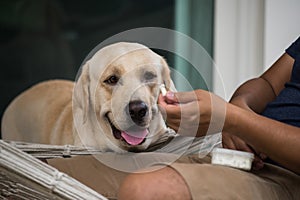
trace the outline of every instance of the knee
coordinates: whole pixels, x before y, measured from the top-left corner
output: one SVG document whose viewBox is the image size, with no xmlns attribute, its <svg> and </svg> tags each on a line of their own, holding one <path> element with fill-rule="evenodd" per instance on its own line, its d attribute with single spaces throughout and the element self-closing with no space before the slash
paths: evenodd
<svg viewBox="0 0 300 200">
<path fill-rule="evenodd" d="M 149 188 L 149 182 L 147 182 L 148 177 L 147 174 L 129 174 L 122 183 L 119 190 L 118 195 L 118 199 L 121 200 L 132 199 L 130 200 L 140 199 L 144 199 L 145 192 L 147 192 L 143 189 L 146 188 L 148 189 L 148 193 L 151 188 Z"/>
<path fill-rule="evenodd" d="M 183 179 L 180 174 L 179 174 L 173 169 L 168 167 L 164 167 L 164 168 L 154 171 L 142 173 L 134 173 L 127 176 L 121 185 L 119 192 L 118 198 L 119 200 L 128 199 L 133 199 L 131 200 L 140 199 L 147 200 L 154 199 L 158 199 L 156 200 L 162 199 L 166 200 L 170 199 L 174 200 L 178 199 L 183 200 L 190 200 L 191 196 L 188 187 Z"/>
</svg>

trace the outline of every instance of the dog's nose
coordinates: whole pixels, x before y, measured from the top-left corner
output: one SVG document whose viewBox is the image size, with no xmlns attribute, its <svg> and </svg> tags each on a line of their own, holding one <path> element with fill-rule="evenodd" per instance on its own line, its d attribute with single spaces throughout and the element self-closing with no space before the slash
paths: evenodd
<svg viewBox="0 0 300 200">
<path fill-rule="evenodd" d="M 147 116 L 148 112 L 148 106 L 142 101 L 131 101 L 129 104 L 129 113 L 132 120 L 138 125 L 142 125 L 142 124 L 144 121 L 145 116 Z"/>
</svg>

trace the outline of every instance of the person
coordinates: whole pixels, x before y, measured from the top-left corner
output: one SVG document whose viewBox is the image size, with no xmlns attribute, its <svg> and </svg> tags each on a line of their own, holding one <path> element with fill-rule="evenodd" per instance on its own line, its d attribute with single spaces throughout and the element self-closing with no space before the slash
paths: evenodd
<svg viewBox="0 0 300 200">
<path fill-rule="evenodd" d="M 204 90 L 198 90 L 187 92 L 168 93 L 165 97 L 160 96 L 158 102 L 160 107 L 166 114 L 166 121 L 168 126 L 181 133 L 189 133 L 189 129 L 198 126 L 197 136 L 202 136 L 208 133 L 222 132 L 222 141 L 225 148 L 252 152 L 257 156 L 252 170 L 248 172 L 222 166 L 215 166 L 204 162 L 188 164 L 176 163 L 158 170 L 130 174 L 121 185 L 119 192 L 119 199 L 182 199 L 300 199 L 300 159 L 299 155 L 300 147 L 300 36 L 268 70 L 258 77 L 250 80 L 241 85 L 235 92 L 229 102 L 225 102 L 223 99 L 212 93 Z M 184 119 L 184 125 L 179 124 Z M 199 114 L 199 120 L 195 120 Z"/>
</svg>

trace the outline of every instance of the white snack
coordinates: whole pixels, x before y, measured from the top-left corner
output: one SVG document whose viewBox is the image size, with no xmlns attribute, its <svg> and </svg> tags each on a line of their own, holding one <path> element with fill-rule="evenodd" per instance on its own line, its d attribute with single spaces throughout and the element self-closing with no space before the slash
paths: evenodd
<svg viewBox="0 0 300 200">
<path fill-rule="evenodd" d="M 212 161 L 211 159 L 212 164 L 228 166 L 245 170 L 250 170 L 252 165 L 252 162 L 254 158 L 254 154 L 252 153 L 234 150 L 232 150 L 221 148 L 214 148 L 212 152 Z"/>
<path fill-rule="evenodd" d="M 160 87 L 159 86 L 162 96 L 166 96 L 167 92 L 167 91 L 164 84 L 161 84 Z"/>
</svg>

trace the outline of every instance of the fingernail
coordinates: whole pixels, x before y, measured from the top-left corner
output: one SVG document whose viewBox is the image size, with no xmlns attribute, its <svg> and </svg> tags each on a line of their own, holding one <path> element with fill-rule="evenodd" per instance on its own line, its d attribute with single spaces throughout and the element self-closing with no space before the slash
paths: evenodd
<svg viewBox="0 0 300 200">
<path fill-rule="evenodd" d="M 174 97 L 174 93 L 170 91 L 168 91 L 166 95 L 169 99 L 173 99 Z"/>
</svg>

